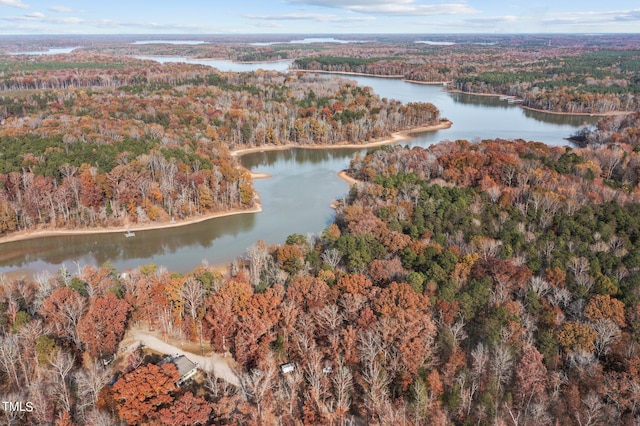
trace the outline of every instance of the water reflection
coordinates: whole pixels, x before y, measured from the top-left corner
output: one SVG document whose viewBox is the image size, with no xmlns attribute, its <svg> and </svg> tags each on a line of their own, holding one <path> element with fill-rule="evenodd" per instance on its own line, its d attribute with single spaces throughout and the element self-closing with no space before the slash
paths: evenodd
<svg viewBox="0 0 640 426">
<path fill-rule="evenodd" d="M 525 117 L 548 123 L 557 124 L 561 125 L 566 124 L 579 128 L 595 124 L 599 118 L 599 117 L 584 115 L 575 115 L 555 114 L 522 108 L 523 113 Z"/>
<path fill-rule="evenodd" d="M 227 263 L 244 253 L 247 247 L 259 239 L 271 243 L 281 243 L 292 233 L 319 233 L 333 221 L 333 210 L 328 206 L 332 201 L 347 194 L 349 186 L 335 175 L 338 171 L 347 167 L 354 153 L 361 149 L 329 149 L 325 150 L 294 148 L 288 150 L 250 153 L 240 158 L 241 163 L 249 169 L 271 174 L 273 178 L 256 180 L 254 184 L 262 199 L 263 211 L 257 214 L 247 214 L 224 217 L 188 226 L 151 231 L 137 232 L 135 238 L 125 238 L 122 233 L 45 238 L 0 245 L 0 273 L 25 269 L 36 270 L 47 269 L 53 271 L 65 262 L 69 268 L 73 262 L 99 265 L 108 261 L 121 270 L 152 262 L 178 272 L 189 272 L 204 259 L 213 264 Z M 402 143 L 414 146 L 427 146 L 445 139 L 452 140 L 463 139 L 470 140 L 493 138 L 533 140 L 555 145 L 567 145 L 565 138 L 584 126 L 597 121 L 597 117 L 557 115 L 525 110 L 495 98 L 445 92 L 441 87 L 408 83 L 398 80 L 363 77 L 349 78 L 372 88 L 381 96 L 406 102 L 429 101 L 438 106 L 442 115 L 453 121 L 453 128 L 418 135 Z"/>
<path fill-rule="evenodd" d="M 496 96 L 492 96 L 474 95 L 465 93 L 451 92 L 446 92 L 451 98 L 454 102 L 467 105 L 473 105 L 488 106 L 501 109 L 518 108 L 515 104 L 510 104 L 505 100 L 500 100 L 500 98 Z"/>
<path fill-rule="evenodd" d="M 331 162 L 335 160 L 350 159 L 354 153 L 363 149 L 359 148 L 313 149 L 301 148 L 291 148 L 291 149 L 280 151 L 265 151 L 254 153 L 250 155 L 243 156 L 241 161 L 244 167 L 251 169 L 260 169 L 266 166 L 272 166 L 277 163 L 282 161 L 287 162 L 294 162 L 297 164 L 317 164 Z"/>
<path fill-rule="evenodd" d="M 226 238 L 234 239 L 239 235 L 245 233 L 255 226 L 256 213 L 249 213 L 240 215 L 219 218 L 183 227 L 168 228 L 160 230 L 137 231 L 135 238 L 125 238 L 123 233 L 59 236 L 3 244 L 0 265 L 7 265 L 0 268 L 0 273 L 8 272 L 14 268 L 24 268 L 35 262 L 51 265 L 50 270 L 56 269 L 65 262 L 78 261 L 83 264 L 101 265 L 108 261 L 120 268 L 131 267 L 130 259 L 143 259 L 142 263 L 154 262 L 168 266 L 174 266 L 181 270 L 179 262 L 171 261 L 171 256 L 181 251 L 201 252 L 215 247 L 214 242 Z"/>
</svg>

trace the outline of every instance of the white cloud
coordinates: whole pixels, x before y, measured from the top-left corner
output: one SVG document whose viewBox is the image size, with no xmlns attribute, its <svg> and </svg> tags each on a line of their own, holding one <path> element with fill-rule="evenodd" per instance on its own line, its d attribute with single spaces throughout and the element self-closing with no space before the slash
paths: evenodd
<svg viewBox="0 0 640 426">
<path fill-rule="evenodd" d="M 276 22 L 266 21 L 264 22 L 257 22 L 253 24 L 253 26 L 261 28 L 282 28 L 283 24 L 279 22 Z"/>
<path fill-rule="evenodd" d="M 464 22 L 475 24 L 484 25 L 489 25 L 489 26 L 497 24 L 503 24 L 507 23 L 511 24 L 519 21 L 519 18 L 516 16 L 495 16 L 493 17 L 489 17 L 467 18 Z"/>
<path fill-rule="evenodd" d="M 243 15 L 248 19 L 272 21 L 301 20 L 311 20 L 324 23 L 329 22 L 358 22 L 375 20 L 375 17 L 362 17 L 360 16 L 346 17 L 329 14 L 292 13 L 287 14 L 265 15 Z"/>
<path fill-rule="evenodd" d="M 328 7 L 333 8 L 346 9 L 354 12 L 376 14 L 391 14 L 396 15 L 419 16 L 448 15 L 471 14 L 478 13 L 478 10 L 468 6 L 465 2 L 438 4 L 416 4 L 415 0 L 289 0 L 289 3 Z"/>
<path fill-rule="evenodd" d="M 74 10 L 70 8 L 65 6 L 52 6 L 48 9 L 54 12 L 63 13 L 69 13 L 73 11 Z"/>
<path fill-rule="evenodd" d="M 348 8 L 354 6 L 383 5 L 391 3 L 400 4 L 409 4 L 414 3 L 415 0 L 289 0 L 289 3 L 299 4 L 303 4 L 328 7 L 333 8 Z"/>
<path fill-rule="evenodd" d="M 21 16 L 9 16 L 1 17 L 0 20 L 2 20 L 14 23 L 21 22 L 36 22 L 44 24 L 64 25 L 73 24 L 81 24 L 87 22 L 85 19 L 75 17 L 53 18 L 47 16 L 40 12 L 36 12 Z"/>
<path fill-rule="evenodd" d="M 596 24 L 600 25 L 627 22 L 640 21 L 640 8 L 633 10 L 618 10 L 602 12 L 585 12 L 563 13 L 556 13 L 542 20 L 545 25 L 592 25 Z"/>
<path fill-rule="evenodd" d="M 30 9 L 30 6 L 23 4 L 21 0 L 0 0 L 0 6 L 5 6 L 18 8 L 23 9 Z"/>
</svg>

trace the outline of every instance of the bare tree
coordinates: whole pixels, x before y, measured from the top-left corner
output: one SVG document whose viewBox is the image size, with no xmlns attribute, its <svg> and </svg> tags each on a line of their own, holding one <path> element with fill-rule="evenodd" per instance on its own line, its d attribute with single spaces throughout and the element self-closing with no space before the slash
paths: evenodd
<svg viewBox="0 0 640 426">
<path fill-rule="evenodd" d="M 550 285 L 544 278 L 540 277 L 532 277 L 529 283 L 529 286 L 532 291 L 536 293 L 536 295 L 540 298 L 544 297 L 550 290 Z"/>
<path fill-rule="evenodd" d="M 324 251 L 321 255 L 321 259 L 326 263 L 333 269 L 335 269 L 342 259 L 342 254 L 338 249 L 332 248 Z"/>
<path fill-rule="evenodd" d="M 190 316 L 195 320 L 197 317 L 197 311 L 200 306 L 202 306 L 204 299 L 205 291 L 201 282 L 193 277 L 189 277 L 185 282 L 180 292 L 180 296 L 184 299 L 189 310 Z"/>
<path fill-rule="evenodd" d="M 507 346 L 501 344 L 496 346 L 492 352 L 491 370 L 497 382 L 499 389 L 508 382 L 511 376 L 511 372 L 513 365 L 513 357 L 510 350 Z"/>
<path fill-rule="evenodd" d="M 335 411 L 341 414 L 344 413 L 344 416 L 349 411 L 351 404 L 351 396 L 353 389 L 353 376 L 350 369 L 340 364 L 332 378 L 333 387 L 336 404 L 336 407 Z"/>
<path fill-rule="evenodd" d="M 275 383 L 276 371 L 275 365 L 272 361 L 265 364 L 265 368 L 259 369 L 255 369 L 250 372 L 239 375 L 242 388 L 247 399 L 256 405 L 257 411 L 257 417 L 260 419 L 265 418 L 265 404 L 268 398 L 268 394 L 272 391 Z"/>
<path fill-rule="evenodd" d="M 250 283 L 255 287 L 260 283 L 260 279 L 264 266 L 265 268 L 268 255 L 268 251 L 266 243 L 263 241 L 258 241 L 247 248 L 245 256 L 249 264 L 249 269 Z"/>
<path fill-rule="evenodd" d="M 364 400 L 365 406 L 371 414 L 378 417 L 382 415 L 386 403 L 388 398 L 388 386 L 391 382 L 391 378 L 380 363 L 381 360 L 379 355 L 383 354 L 380 335 L 371 331 L 367 331 L 364 335 L 360 336 L 358 344 L 358 349 L 363 366 L 361 375 L 365 392 Z"/>
<path fill-rule="evenodd" d="M 588 259 L 581 257 L 574 257 L 569 260 L 567 265 L 568 269 L 576 276 L 583 274 L 585 274 L 589 271 L 590 265 Z"/>
<path fill-rule="evenodd" d="M 71 412 L 72 405 L 71 401 L 70 384 L 70 373 L 73 367 L 76 358 L 60 349 L 56 356 L 49 360 L 49 363 L 51 367 L 50 374 L 51 381 L 54 391 L 53 395 L 67 412 Z"/>
<path fill-rule="evenodd" d="M 594 344 L 595 353 L 597 357 L 606 355 L 609 351 L 609 346 L 614 340 L 620 336 L 620 329 L 613 321 L 606 319 L 602 320 L 599 320 L 592 324 L 593 329 L 596 331 L 597 335 Z"/>
<path fill-rule="evenodd" d="M 98 399 L 99 392 L 104 386 L 108 384 L 112 376 L 112 372 L 110 368 L 105 368 L 101 361 L 94 361 L 85 368 L 78 371 L 74 375 L 77 386 L 78 400 L 78 408 L 83 412 L 87 412 L 94 407 Z"/>
<path fill-rule="evenodd" d="M 31 305 L 30 313 L 34 314 L 39 311 L 43 301 L 48 297 L 56 286 L 55 282 L 51 273 L 45 270 L 46 271 L 39 272 L 34 275 L 34 279 L 37 285 L 36 290 L 36 294 L 32 304 Z"/>
<path fill-rule="evenodd" d="M 473 366 L 472 373 L 475 380 L 479 380 L 484 374 L 488 367 L 489 363 L 489 351 L 482 342 L 477 344 L 476 348 L 472 350 L 471 354 L 473 361 Z"/>
<path fill-rule="evenodd" d="M 323 415 L 326 415 L 328 411 L 324 401 L 328 390 L 325 385 L 324 376 L 322 369 L 322 357 L 319 351 L 313 351 L 306 357 L 306 361 L 304 367 L 304 377 L 308 385 L 308 398 L 312 399 L 315 405 Z"/>
<path fill-rule="evenodd" d="M 47 395 L 46 389 L 47 385 L 43 382 L 44 378 L 39 378 L 39 380 L 31 385 L 28 400 L 33 404 L 33 410 L 30 414 L 30 421 L 34 424 L 53 424 L 54 414 L 54 404 L 49 395 Z"/>
<path fill-rule="evenodd" d="M 116 424 L 115 420 L 112 415 L 107 412 L 96 409 L 93 409 L 86 414 L 86 424 L 89 424 L 93 426 L 110 426 Z"/>
<path fill-rule="evenodd" d="M 582 400 L 582 407 L 573 414 L 580 426 L 592 426 L 598 423 L 602 415 L 603 405 L 598 395 L 593 392 L 590 392 L 585 399 Z"/>
<path fill-rule="evenodd" d="M 8 335 L 6 336 L 0 336 L 0 369 L 5 372 L 13 388 L 18 389 L 21 387 L 21 381 L 18 375 L 18 362 L 21 355 L 18 338 L 16 335 Z"/>
</svg>

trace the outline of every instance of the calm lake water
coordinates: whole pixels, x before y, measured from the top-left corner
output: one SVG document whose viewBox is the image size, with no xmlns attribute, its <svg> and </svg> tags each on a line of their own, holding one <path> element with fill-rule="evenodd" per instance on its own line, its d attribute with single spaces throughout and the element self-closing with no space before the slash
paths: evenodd
<svg viewBox="0 0 640 426">
<path fill-rule="evenodd" d="M 150 56 L 134 56 L 138 59 L 151 60 L 162 63 L 179 62 L 211 66 L 223 72 L 246 72 L 255 71 L 259 69 L 270 70 L 282 72 L 287 71 L 292 61 L 288 60 L 276 61 L 260 63 L 242 63 L 219 59 L 192 59 L 184 57 Z"/>
<path fill-rule="evenodd" d="M 332 201 L 347 194 L 349 185 L 336 176 L 337 172 L 347 167 L 356 149 L 311 150 L 295 148 L 290 150 L 255 153 L 241 157 L 242 164 L 252 170 L 271 174 L 272 178 L 255 180 L 255 187 L 259 192 L 263 206 L 263 212 L 225 217 L 183 227 L 149 231 L 139 231 L 134 238 L 126 238 L 121 234 L 103 234 L 44 238 L 0 245 L 0 273 L 20 271 L 29 272 L 44 270 L 55 271 L 64 264 L 68 269 L 76 270 L 76 265 L 101 264 L 108 261 L 120 271 L 151 262 L 165 266 L 170 270 L 185 273 L 205 261 L 211 264 L 222 264 L 242 255 L 247 247 L 259 239 L 271 243 L 283 243 L 291 233 L 318 234 L 333 221 L 333 211 L 329 206 Z M 352 78 L 362 85 L 370 86 L 382 97 L 398 99 L 404 102 L 419 101 L 433 102 L 440 110 L 442 115 L 454 122 L 450 129 L 417 135 L 405 144 L 425 146 L 444 140 L 501 138 L 539 141 L 553 145 L 566 145 L 564 138 L 586 125 L 595 123 L 597 117 L 555 115 L 525 110 L 494 97 L 485 97 L 443 92 L 442 87 L 409 83 L 397 80 L 362 77 Z M 274 63 L 258 64 L 236 64 L 242 71 L 248 65 L 256 69 L 273 69 Z"/>
</svg>

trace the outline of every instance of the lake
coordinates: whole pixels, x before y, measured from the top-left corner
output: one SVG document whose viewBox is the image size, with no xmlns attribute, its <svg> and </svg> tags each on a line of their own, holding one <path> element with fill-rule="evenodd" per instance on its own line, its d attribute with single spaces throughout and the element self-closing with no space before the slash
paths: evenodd
<svg viewBox="0 0 640 426">
<path fill-rule="evenodd" d="M 135 238 L 125 238 L 123 233 L 49 237 L 0 245 L 0 273 L 22 271 L 26 273 L 45 269 L 53 272 L 63 265 L 72 270 L 87 264 L 99 265 L 108 261 L 120 271 L 151 262 L 166 266 L 169 270 L 184 273 L 205 261 L 211 264 L 224 264 L 243 254 L 246 248 L 259 239 L 271 243 L 283 243 L 291 233 L 318 234 L 332 222 L 334 215 L 330 202 L 347 195 L 348 184 L 335 175 L 347 166 L 354 153 L 365 149 L 335 149 L 321 150 L 294 148 L 289 150 L 252 153 L 240 157 L 241 163 L 250 170 L 271 174 L 272 178 L 255 180 L 254 184 L 260 195 L 263 206 L 263 212 L 223 217 L 188 226 L 150 231 L 137 231 Z M 427 146 L 442 140 L 502 138 L 538 141 L 553 145 L 566 145 L 564 138 L 586 125 L 595 123 L 598 117 L 557 115 L 526 110 L 496 98 L 444 92 L 441 86 L 423 85 L 391 79 L 348 76 L 360 84 L 370 86 L 382 97 L 393 98 L 406 102 L 422 101 L 435 103 L 442 115 L 454 123 L 450 129 L 417 135 L 403 144 Z M 237 64 L 244 71 L 244 65 L 266 69 L 275 63 Z"/>
</svg>

